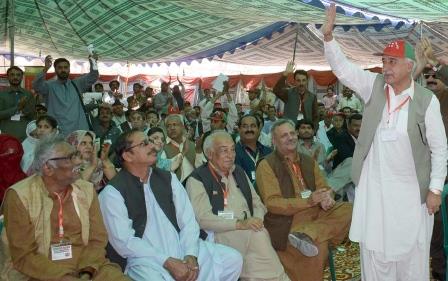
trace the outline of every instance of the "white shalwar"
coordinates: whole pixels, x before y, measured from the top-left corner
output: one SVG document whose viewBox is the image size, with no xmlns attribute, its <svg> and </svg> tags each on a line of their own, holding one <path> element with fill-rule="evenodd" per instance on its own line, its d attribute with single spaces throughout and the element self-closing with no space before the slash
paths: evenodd
<svg viewBox="0 0 448 281">
<path fill-rule="evenodd" d="M 173 201 L 175 205 L 177 221 L 180 229 L 179 234 L 177 231 L 159 206 L 149 184 L 149 179 L 144 185 L 144 193 L 147 212 L 147 224 L 142 238 L 135 237 L 132 222 L 128 217 L 127 210 L 120 192 L 110 185 L 106 186 L 99 196 L 100 204 L 110 243 L 119 254 L 127 259 L 126 273 L 133 281 L 169 281 L 174 280 L 170 274 L 163 266 L 164 262 L 170 257 L 183 260 L 186 255 L 192 255 L 198 257 L 199 269 L 198 281 L 225 281 L 238 280 L 242 267 L 242 257 L 237 251 L 231 248 L 199 239 L 199 228 L 192 207 L 185 190 L 174 174 L 172 174 L 171 186 L 173 190 Z"/>
<path fill-rule="evenodd" d="M 407 130 L 409 101 L 402 108 L 389 115 L 386 105 L 369 152 L 364 162 L 356 192 L 350 234 L 350 240 L 360 243 L 362 277 L 362 281 L 416 281 L 429 280 L 429 248 L 433 225 L 433 215 L 429 215 L 425 203 L 421 204 L 420 193 L 411 146 Z M 442 190 L 446 173 L 447 149 L 446 137 L 437 98 L 433 97 L 425 115 L 426 134 L 431 152 L 431 178 L 429 188 Z M 377 74 L 366 71 L 347 61 L 335 40 L 324 43 L 325 55 L 335 74 L 342 82 L 360 95 L 367 104 L 370 99 Z M 412 100 L 414 93 L 414 81 L 411 86 L 396 96 L 392 87 L 386 84 L 389 89 L 390 105 L 391 112 L 410 96 Z M 395 141 L 386 141 L 388 129 L 396 132 Z"/>
</svg>

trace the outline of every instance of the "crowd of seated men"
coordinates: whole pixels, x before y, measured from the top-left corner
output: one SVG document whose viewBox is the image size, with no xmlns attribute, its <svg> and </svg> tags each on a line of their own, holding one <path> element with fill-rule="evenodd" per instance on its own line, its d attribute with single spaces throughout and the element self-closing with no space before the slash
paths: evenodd
<svg viewBox="0 0 448 281">
<path fill-rule="evenodd" d="M 222 91 L 200 90 L 200 102 L 194 106 L 184 98 L 185 88 L 179 78 L 176 87 L 164 81 L 158 93 L 137 83 L 133 85 L 133 93 L 127 96 L 119 92 L 120 84 L 115 80 L 110 82 L 108 92 L 101 83 L 94 84 L 94 91 L 103 93 L 102 103 L 84 105 L 81 94 L 91 88 L 99 76 L 95 55 L 90 57 L 90 72 L 74 80 L 69 79 L 70 63 L 64 58 L 53 60 L 47 55 L 44 70 L 32 81 L 37 98 L 21 86 L 23 71 L 17 67 L 10 67 L 7 72 L 10 87 L 0 93 L 0 197 L 4 224 L 1 247 L 1 277 L 11 280 L 322 280 L 330 249 L 335 247 L 348 237 L 355 189 L 350 176 L 351 161 L 361 126 L 363 105 L 346 86 L 340 99 L 334 96 L 334 87 L 329 87 L 321 102 L 308 88 L 308 74 L 304 71 L 292 71 L 290 64 L 274 88 L 274 99 L 269 98 L 265 88 L 248 92 L 250 103 L 247 109 L 234 102 L 226 82 Z M 58 79 L 46 80 L 45 75 L 53 65 Z M 292 73 L 297 86 L 287 85 L 286 77 Z M 228 107 L 223 108 L 221 102 L 224 98 Z M 427 76 L 431 80 L 443 81 Z"/>
</svg>

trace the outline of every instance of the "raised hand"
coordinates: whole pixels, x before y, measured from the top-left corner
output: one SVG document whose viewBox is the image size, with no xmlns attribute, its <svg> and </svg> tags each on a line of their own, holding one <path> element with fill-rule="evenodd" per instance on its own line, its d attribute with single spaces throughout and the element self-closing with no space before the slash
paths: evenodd
<svg viewBox="0 0 448 281">
<path fill-rule="evenodd" d="M 421 47 L 422 51 L 428 62 L 429 63 L 434 66 L 435 65 L 439 64 L 438 63 L 437 59 L 434 54 L 433 51 L 431 43 L 428 38 L 423 38 L 420 42 Z"/>
<path fill-rule="evenodd" d="M 283 74 L 285 76 L 287 76 L 293 73 L 295 68 L 294 62 L 293 61 L 289 61 L 287 64 L 287 65 Z"/>
<path fill-rule="evenodd" d="M 46 72 L 51 68 L 52 64 L 52 57 L 51 55 L 47 55 L 45 58 L 45 65 L 43 71 Z"/>
<path fill-rule="evenodd" d="M 324 24 L 321 29 L 324 36 L 324 40 L 326 41 L 330 41 L 334 38 L 332 34 L 335 22 L 336 14 L 336 7 L 335 3 L 331 3 L 329 7 L 326 10 L 326 20 Z"/>
</svg>

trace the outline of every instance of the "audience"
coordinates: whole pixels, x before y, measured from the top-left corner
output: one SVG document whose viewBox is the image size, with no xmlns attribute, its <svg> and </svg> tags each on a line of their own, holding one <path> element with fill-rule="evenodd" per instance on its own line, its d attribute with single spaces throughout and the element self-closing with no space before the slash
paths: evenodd
<svg viewBox="0 0 448 281">
<path fill-rule="evenodd" d="M 331 120 L 332 126 L 333 127 L 326 132 L 328 138 L 332 145 L 333 145 L 334 142 L 336 137 L 344 133 L 346 129 L 345 122 L 345 114 L 341 113 L 336 113 L 332 114 L 332 122 Z"/>
<path fill-rule="evenodd" d="M 112 179 L 117 173 L 113 164 L 108 157 L 109 151 L 111 144 L 109 143 L 103 143 L 100 153 L 101 156 L 98 159 L 97 153 L 98 147 L 96 147 L 95 136 L 93 132 L 81 130 L 77 130 L 69 134 L 66 138 L 67 142 L 75 148 L 81 161 L 79 165 L 81 170 L 80 174 L 82 179 L 87 181 L 93 184 L 94 188 L 98 191 L 104 187 L 106 182 Z"/>
<path fill-rule="evenodd" d="M 299 120 L 304 119 L 311 121 L 317 128 L 319 120 L 316 94 L 311 93 L 308 89 L 308 73 L 303 70 L 298 70 L 294 71 L 294 63 L 292 62 L 288 62 L 287 66 L 281 77 L 278 81 L 273 90 L 275 95 L 285 103 L 284 112 L 284 117 L 295 122 Z M 293 75 L 296 86 L 291 88 L 286 88 L 286 79 L 291 73 Z"/>
<path fill-rule="evenodd" d="M 122 274 L 117 265 L 111 263 L 105 257 L 106 252 L 107 236 L 97 198 L 96 193 L 91 183 L 79 179 L 81 159 L 77 155 L 75 148 L 56 135 L 40 141 L 35 150 L 34 167 L 37 173 L 17 183 L 8 189 L 3 206 L 5 228 L 9 253 L 3 272 L 9 280 L 61 280 L 65 281 L 84 280 L 130 280 Z"/>
<path fill-rule="evenodd" d="M 238 127 L 240 139 L 235 146 L 236 155 L 235 160 L 235 164 L 242 168 L 245 171 L 251 182 L 253 185 L 255 182 L 255 174 L 256 168 L 258 161 L 273 151 L 268 147 L 260 143 L 258 140 L 260 133 L 260 124 L 259 119 L 252 115 L 246 115 L 241 117 L 238 123 Z"/>
<path fill-rule="evenodd" d="M 349 88 L 345 86 L 343 88 L 342 95 L 343 95 L 339 100 L 339 102 L 337 108 L 339 111 L 344 108 L 347 107 L 357 111 L 357 112 L 361 113 L 363 108 L 362 103 L 360 99 L 353 95 L 353 91 Z"/>
<path fill-rule="evenodd" d="M 342 162 L 347 158 L 352 157 L 360 130 L 361 126 L 362 118 L 362 114 L 352 114 L 348 119 L 347 130 L 343 130 L 339 133 L 335 134 L 332 138 L 332 142 L 333 148 L 337 150 L 337 154 L 334 158 L 333 164 L 333 168 L 335 168 Z"/>
<path fill-rule="evenodd" d="M 112 104 L 112 119 L 117 127 L 120 127 L 121 124 L 127 121 L 126 116 L 124 110 L 124 106 L 119 99 L 116 99 Z"/>
<path fill-rule="evenodd" d="M 343 241 L 347 236 L 351 219 L 351 205 L 347 203 L 335 203 L 332 192 L 321 173 L 318 164 L 313 158 L 297 152 L 297 135 L 294 129 L 294 121 L 287 119 L 280 119 L 273 124 L 272 132 L 274 151 L 263 159 L 257 167 L 256 176 L 257 187 L 268 211 L 264 219 L 264 224 L 270 235 L 272 244 L 289 276 L 293 280 L 310 281 L 323 280 L 323 273 L 328 256 L 328 247 L 334 247 Z"/>
<path fill-rule="evenodd" d="M 171 106 L 177 106 L 177 103 L 173 96 L 169 87 L 170 83 L 164 82 L 162 82 L 161 85 L 161 92 L 160 92 L 156 95 L 155 96 L 153 100 L 154 104 L 154 108 L 156 109 L 159 114 L 164 113 L 168 113 L 168 107 Z"/>
<path fill-rule="evenodd" d="M 8 67 L 7 74 L 9 85 L 4 91 L 0 91 L 0 130 L 2 133 L 9 134 L 16 137 L 22 142 L 26 137 L 26 128 L 28 123 L 35 118 L 36 110 L 35 104 L 36 100 L 29 91 L 21 87 L 21 83 L 23 78 L 23 72 L 18 66 Z"/>
<path fill-rule="evenodd" d="M 39 95 L 43 96 L 45 103 L 48 108 L 48 114 L 54 117 L 58 122 L 60 131 L 63 135 L 67 135 L 73 131 L 80 129 L 85 130 L 93 129 L 91 123 L 82 100 L 81 94 L 84 89 L 90 88 L 93 83 L 97 80 L 99 75 L 97 65 L 97 55 L 89 57 L 90 65 L 90 72 L 73 80 L 69 79 L 70 69 L 70 64 L 68 60 L 64 58 L 55 59 L 54 66 L 57 77 L 57 80 L 46 80 L 46 74 L 52 65 L 52 57 L 48 55 L 45 59 L 45 65 L 42 72 L 37 75 L 33 82 L 33 87 Z"/>
<path fill-rule="evenodd" d="M 163 149 L 166 143 L 164 131 L 158 127 L 154 127 L 149 129 L 147 134 L 148 136 L 148 140 L 152 142 L 157 153 L 156 167 L 163 170 L 174 172 L 179 168 L 182 163 L 183 157 L 182 153 L 179 153 L 172 158 L 168 159 L 166 158 L 166 154 Z"/>
<path fill-rule="evenodd" d="M 302 154 L 304 154 L 314 159 L 317 163 L 323 167 L 330 159 L 327 159 L 326 151 L 323 144 L 315 140 L 315 131 L 313 123 L 302 119 L 298 121 L 295 127 L 298 139 L 297 151 Z"/>
<path fill-rule="evenodd" d="M 366 99 L 365 86 L 372 84 L 374 74 L 361 86 L 344 75 L 340 80 L 346 84 L 338 101 L 334 89 L 338 84 L 330 85 L 320 101 L 308 88 L 308 72 L 295 70 L 291 61 L 273 89 L 275 96 L 265 89 L 265 80 L 246 92 L 229 88 L 229 81 L 223 82 L 223 90 L 203 89 L 200 81 L 197 99 L 185 95 L 185 87 L 178 77 L 175 87 L 170 82 L 162 82 L 160 91 L 134 82 L 132 93 L 120 93 L 120 81 L 114 80 L 109 83 L 110 91 L 104 91 L 102 82 L 95 83 L 94 90 L 103 93 L 102 103 L 85 105 L 80 101 L 84 90 L 89 91 L 99 76 L 95 55 L 90 58 L 90 72 L 76 79 L 70 80 L 70 62 L 62 57 L 54 62 L 56 80 L 47 80 L 46 74 L 52 63 L 51 55 L 45 58 L 45 67 L 32 82 L 36 97 L 21 87 L 24 72 L 18 67 L 8 68 L 7 75 L 10 87 L 0 94 L 0 200 L 7 188 L 4 210 L 6 230 L 2 254 L 9 259 L 4 265 L 8 277 L 19 276 L 32 280 L 130 280 L 104 257 L 108 234 L 107 256 L 133 280 L 276 280 L 311 281 L 322 280 L 329 251 L 347 238 L 355 192 L 351 169 L 359 179 L 364 160 L 360 161 L 356 151 L 361 149 L 369 160 L 380 145 L 374 141 L 369 155 L 361 129 L 364 105 L 352 89 Z M 432 114 L 439 114 L 433 103 L 439 100 L 445 132 L 448 124 L 447 90 L 448 68 L 443 60 L 436 59 L 429 41 L 425 38 L 417 45 L 414 78 L 422 73 L 428 89 L 434 92 L 437 99 L 431 99 Z M 443 281 L 445 266 L 440 211 L 435 219 L 431 251 L 433 276 Z M 325 41 L 326 56 L 340 77 L 349 67 L 342 69 L 338 62 L 346 63 L 335 42 Z M 416 138 L 433 150 L 434 143 L 425 144 L 429 125 L 422 121 L 414 129 L 406 131 L 414 148 Z M 381 116 L 381 105 L 372 114 L 372 105 L 367 101 L 363 129 L 376 132 L 372 120 Z M 428 192 L 426 183 L 424 194 L 437 201 L 426 202 L 432 212 L 437 211 L 439 185 Z M 59 209 L 63 212 L 65 240 L 70 238 L 71 248 L 59 244 Z M 378 257 L 366 259 L 367 247 L 360 245 L 364 260 L 372 264 Z M 247 94 L 250 103 L 234 103 L 242 100 L 241 95 Z M 417 172 L 420 181 L 422 171 L 428 170 L 421 165 Z M 294 76 L 294 85 L 288 85 L 288 75 Z M 357 204 L 358 219 L 363 207 Z M 375 83 L 374 90 L 385 94 Z M 94 189 L 100 194 L 100 207 Z M 415 91 L 422 89 L 415 81 Z M 37 212 L 40 207 L 47 215 Z M 350 72 L 354 78 L 360 73 Z"/>
<path fill-rule="evenodd" d="M 187 140 L 183 116 L 178 114 L 174 114 L 172 115 L 168 115 L 165 120 L 165 125 L 168 137 L 165 144 L 164 149 L 165 154 L 168 159 L 176 157 L 181 157 L 181 165 L 174 171 L 178 179 L 182 181 L 187 178 L 196 166 L 196 154 L 195 143 L 188 139 Z M 179 156 L 177 155 L 182 154 Z"/>
<path fill-rule="evenodd" d="M 239 280 L 289 280 L 285 273 L 275 252 L 270 243 L 269 235 L 263 225 L 263 218 L 266 210 L 245 172 L 238 165 L 234 165 L 236 151 L 234 142 L 230 134 L 224 131 L 215 131 L 205 140 L 204 149 L 209 161 L 194 171 L 187 181 L 186 187 L 198 222 L 203 231 L 202 238 L 237 249 L 243 257 L 243 268 Z"/>
<path fill-rule="evenodd" d="M 337 96 L 334 92 L 334 87 L 332 86 L 328 86 L 327 88 L 326 95 L 322 98 L 322 102 L 324 106 L 325 110 L 332 112 L 336 111 L 337 105 L 338 105 L 337 100 Z"/>
<path fill-rule="evenodd" d="M 109 238 L 108 257 L 119 264 L 132 280 L 136 281 L 159 280 L 199 280 L 236 281 L 240 275 L 242 263 L 241 255 L 237 251 L 225 246 L 203 241 L 199 238 L 199 227 L 185 189 L 174 174 L 153 167 L 157 158 L 154 146 L 143 132 L 134 129 L 129 132 L 125 133 L 117 140 L 116 153 L 123 168 L 104 190 L 100 195 L 100 204 Z"/>
<path fill-rule="evenodd" d="M 22 143 L 24 153 L 20 164 L 22 169 L 28 176 L 35 172 L 30 168 L 32 163 L 34 159 L 34 149 L 39 140 L 49 135 L 58 134 L 58 125 L 56 119 L 50 116 L 46 115 L 42 115 L 35 120 L 30 122 L 27 127 L 26 131 L 27 137 Z"/>
<path fill-rule="evenodd" d="M 99 113 L 97 118 L 93 119 L 92 126 L 93 124 L 93 132 L 95 133 L 96 137 L 100 139 L 100 146 L 105 142 L 110 142 L 110 144 L 114 144 L 121 133 L 120 129 L 118 128 L 116 124 L 112 119 L 112 113 L 113 109 L 111 105 L 106 103 L 104 103 L 99 105 Z"/>
</svg>

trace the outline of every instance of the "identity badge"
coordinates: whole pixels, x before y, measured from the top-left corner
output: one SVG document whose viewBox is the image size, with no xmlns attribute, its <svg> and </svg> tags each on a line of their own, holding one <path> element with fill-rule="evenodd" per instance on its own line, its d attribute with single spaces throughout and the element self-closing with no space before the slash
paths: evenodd
<svg viewBox="0 0 448 281">
<path fill-rule="evenodd" d="M 60 244 L 55 244 L 51 245 L 51 256 L 53 261 L 69 259 L 72 258 L 72 245 L 69 243 L 58 243 Z"/>
<path fill-rule="evenodd" d="M 218 211 L 218 216 L 223 218 L 226 219 L 234 219 L 234 212 L 232 211 Z"/>
<path fill-rule="evenodd" d="M 312 193 L 312 191 L 307 189 L 305 190 L 300 193 L 302 199 L 306 199 L 310 197 Z"/>
</svg>

